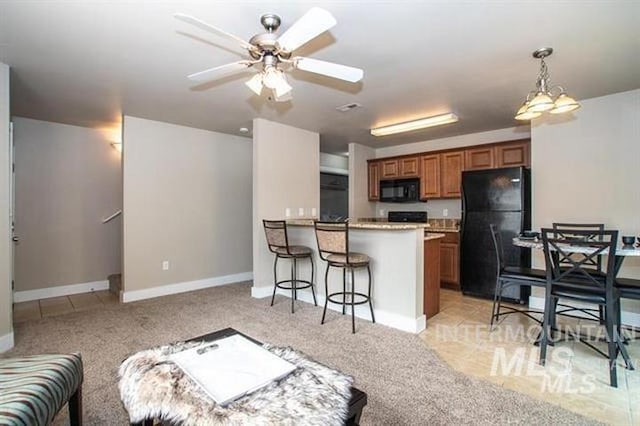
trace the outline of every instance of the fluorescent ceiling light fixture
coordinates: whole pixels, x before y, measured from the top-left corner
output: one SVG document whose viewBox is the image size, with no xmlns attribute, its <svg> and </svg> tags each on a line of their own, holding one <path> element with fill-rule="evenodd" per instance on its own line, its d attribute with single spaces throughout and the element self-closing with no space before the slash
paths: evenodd
<svg viewBox="0 0 640 426">
<path fill-rule="evenodd" d="M 445 124 L 457 122 L 459 118 L 453 113 L 440 114 L 442 115 L 433 116 L 411 121 L 371 129 L 371 134 L 375 136 L 382 136 L 412 131 Z"/>
</svg>

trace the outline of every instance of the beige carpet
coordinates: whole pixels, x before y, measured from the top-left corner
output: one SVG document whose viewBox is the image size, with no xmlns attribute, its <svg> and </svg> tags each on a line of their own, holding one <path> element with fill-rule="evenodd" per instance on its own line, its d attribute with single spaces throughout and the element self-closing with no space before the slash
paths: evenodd
<svg viewBox="0 0 640 426">
<path fill-rule="evenodd" d="M 126 424 L 128 418 L 119 400 L 116 372 L 121 361 L 133 352 L 156 345 L 189 338 L 227 327 L 233 327 L 264 342 L 293 346 L 320 361 L 354 376 L 358 387 L 367 392 L 369 401 L 362 418 L 362 424 L 388 425 L 445 424 L 503 424 L 507 423 L 568 424 L 584 424 L 590 421 L 557 407 L 456 372 L 449 367 L 416 336 L 358 319 L 356 336 L 350 333 L 350 317 L 329 311 L 326 325 L 319 325 L 322 309 L 299 301 L 295 315 L 290 314 L 289 299 L 279 296 L 274 307 L 269 307 L 269 299 L 254 299 L 250 297 L 250 283 L 227 286 L 83 312 L 79 312 L 16 324 L 16 348 L 3 356 L 14 356 L 47 352 L 81 351 L 85 365 L 84 403 L 85 423 L 91 425 L 109 425 Z"/>
</svg>

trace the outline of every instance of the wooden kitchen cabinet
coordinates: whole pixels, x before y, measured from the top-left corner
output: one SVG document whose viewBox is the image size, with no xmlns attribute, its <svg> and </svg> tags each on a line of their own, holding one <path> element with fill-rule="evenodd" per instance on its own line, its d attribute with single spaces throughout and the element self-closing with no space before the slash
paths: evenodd
<svg viewBox="0 0 640 426">
<path fill-rule="evenodd" d="M 440 196 L 443 198 L 461 198 L 461 174 L 465 167 L 464 151 L 453 151 L 440 154 L 441 178 L 441 189 Z"/>
<path fill-rule="evenodd" d="M 402 158 L 398 160 L 399 164 L 400 177 L 419 177 L 419 156 L 414 157 Z"/>
<path fill-rule="evenodd" d="M 423 200 L 430 198 L 439 198 L 441 195 L 441 182 L 440 161 L 440 157 L 439 153 L 434 155 L 425 155 L 420 157 L 420 198 Z"/>
<path fill-rule="evenodd" d="M 468 149 L 465 152 L 465 170 L 472 170 L 489 169 L 495 167 L 494 148 L 492 145 L 487 147 L 483 147 Z"/>
<path fill-rule="evenodd" d="M 496 167 L 515 167 L 519 166 L 530 167 L 530 142 L 527 138 L 526 140 L 517 141 L 512 143 L 496 145 L 495 148 L 495 153 Z"/>
<path fill-rule="evenodd" d="M 440 269 L 440 255 L 441 251 L 440 246 L 440 239 L 424 240 L 424 267 L 423 284 L 424 288 L 423 293 L 423 312 L 428 319 L 439 313 L 440 303 L 440 288 L 441 284 Z"/>
<path fill-rule="evenodd" d="M 459 271 L 460 266 L 459 243 L 459 234 L 456 232 L 446 232 L 444 238 L 440 240 L 440 273 L 441 287 L 449 288 L 456 290 L 460 290 Z"/>
<path fill-rule="evenodd" d="M 374 161 L 376 162 L 368 162 L 368 196 L 369 200 L 374 201 L 379 200 L 380 196 L 379 192 L 380 172 L 380 162 Z"/>
<path fill-rule="evenodd" d="M 461 179 L 463 170 L 477 170 L 506 167 L 530 166 L 530 139 L 524 139 L 512 141 L 473 146 L 465 149 L 437 151 L 398 157 L 376 159 L 369 162 L 369 200 L 375 201 L 379 199 L 379 181 L 385 179 L 394 179 L 420 177 L 420 199 L 424 201 L 430 199 L 461 198 Z"/>
<path fill-rule="evenodd" d="M 381 166 L 381 170 L 380 177 L 382 179 L 392 178 L 396 178 L 400 175 L 399 170 L 399 164 L 397 158 L 392 160 L 383 160 L 380 162 Z"/>
</svg>

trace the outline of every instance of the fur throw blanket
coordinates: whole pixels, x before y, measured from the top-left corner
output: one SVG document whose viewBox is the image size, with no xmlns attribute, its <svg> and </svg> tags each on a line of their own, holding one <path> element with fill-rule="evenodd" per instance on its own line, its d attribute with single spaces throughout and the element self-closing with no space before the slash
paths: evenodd
<svg viewBox="0 0 640 426">
<path fill-rule="evenodd" d="M 211 342 L 193 342 L 164 346 L 139 352 L 126 359 L 119 368 L 119 387 L 121 399 L 133 424 L 148 419 L 156 419 L 183 425 L 239 425 L 243 424 L 262 425 L 338 425 L 346 422 L 351 392 L 352 378 L 316 362 L 289 347 L 276 347 L 265 344 L 266 349 L 297 366 L 296 370 L 282 379 L 243 397 L 223 407 L 218 405 L 187 375 L 175 364 L 167 360 L 170 354 L 201 345 L 209 345 Z"/>
</svg>

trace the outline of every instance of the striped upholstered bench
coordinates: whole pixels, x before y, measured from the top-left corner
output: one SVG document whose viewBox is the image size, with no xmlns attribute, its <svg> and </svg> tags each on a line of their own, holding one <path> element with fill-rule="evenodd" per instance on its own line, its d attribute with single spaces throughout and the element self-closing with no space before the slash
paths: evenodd
<svg viewBox="0 0 640 426">
<path fill-rule="evenodd" d="M 81 386 L 83 379 L 83 364 L 79 353 L 65 355 L 57 354 L 32 356 L 17 358 L 0 359 L 0 425 L 18 425 L 22 426 L 41 425 L 49 425 L 65 403 L 69 402 L 70 425 L 80 425 L 82 421 Z"/>
</svg>

